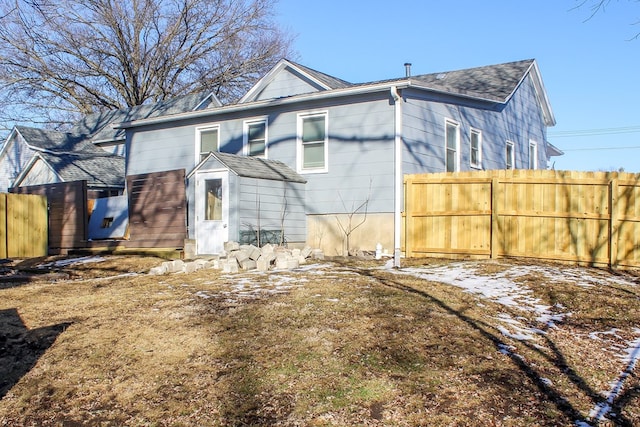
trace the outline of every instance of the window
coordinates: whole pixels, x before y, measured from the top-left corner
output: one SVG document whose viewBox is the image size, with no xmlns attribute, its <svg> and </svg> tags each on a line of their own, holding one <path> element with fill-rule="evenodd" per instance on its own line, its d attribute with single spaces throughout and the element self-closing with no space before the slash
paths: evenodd
<svg viewBox="0 0 640 427">
<path fill-rule="evenodd" d="M 196 147 L 197 156 L 196 163 L 202 161 L 210 152 L 214 151 L 218 151 L 219 147 L 219 126 L 212 126 L 214 127 L 200 128 L 196 129 Z"/>
<path fill-rule="evenodd" d="M 534 141 L 530 141 L 529 144 L 529 169 L 537 169 L 538 158 L 537 153 L 537 145 Z"/>
<path fill-rule="evenodd" d="M 259 120 L 261 121 L 245 122 L 244 127 L 244 154 L 250 156 L 263 157 L 267 157 L 267 120 Z"/>
<path fill-rule="evenodd" d="M 445 133 L 446 147 L 445 162 L 446 172 L 454 172 L 458 171 L 459 167 L 458 149 L 459 145 L 459 125 L 453 121 L 446 120 L 445 125 Z"/>
<path fill-rule="evenodd" d="M 212 179 L 210 180 L 205 180 L 205 211 L 204 220 L 214 220 L 218 221 L 222 220 L 222 179 Z"/>
<path fill-rule="evenodd" d="M 302 115 L 298 115 L 298 171 L 311 173 L 318 172 L 327 172 L 328 168 L 328 164 L 327 159 L 328 155 L 327 122 L 327 112 L 322 113 Z"/>
<path fill-rule="evenodd" d="M 515 167 L 515 158 L 514 147 L 514 143 L 510 141 L 507 141 L 506 146 L 506 169 L 514 169 Z"/>
<path fill-rule="evenodd" d="M 470 163 L 471 167 L 478 168 L 482 168 L 482 135 L 480 131 L 475 129 L 471 129 L 470 138 Z"/>
</svg>

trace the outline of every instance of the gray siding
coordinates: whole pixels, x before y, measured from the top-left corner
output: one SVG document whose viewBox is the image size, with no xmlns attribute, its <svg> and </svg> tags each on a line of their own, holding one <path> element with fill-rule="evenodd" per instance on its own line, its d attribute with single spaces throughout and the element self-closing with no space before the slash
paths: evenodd
<svg viewBox="0 0 640 427">
<path fill-rule="evenodd" d="M 255 100 L 262 100 L 278 98 L 285 96 L 290 96 L 314 92 L 318 91 L 320 88 L 288 68 L 284 72 L 278 73 L 272 81 L 257 95 Z"/>
<path fill-rule="evenodd" d="M 283 230 L 287 242 L 304 242 L 306 238 L 305 193 L 304 184 L 238 177 L 239 181 L 238 189 L 239 219 L 240 230 Z"/>
<path fill-rule="evenodd" d="M 546 129 L 532 83 L 528 76 L 514 94 L 507 106 L 500 110 L 490 104 L 475 104 L 443 99 L 421 97 L 420 93 L 412 92 L 406 93 L 406 101 L 403 105 L 403 173 L 445 172 L 445 120 L 450 119 L 460 124 L 460 170 L 472 170 L 470 163 L 470 135 L 472 127 L 482 132 L 482 169 L 504 169 L 506 165 L 505 149 L 507 140 L 514 143 L 515 151 L 515 168 L 529 168 L 529 141 L 537 142 L 538 158 L 537 168 L 546 169 L 548 159 L 546 153 Z"/>
</svg>

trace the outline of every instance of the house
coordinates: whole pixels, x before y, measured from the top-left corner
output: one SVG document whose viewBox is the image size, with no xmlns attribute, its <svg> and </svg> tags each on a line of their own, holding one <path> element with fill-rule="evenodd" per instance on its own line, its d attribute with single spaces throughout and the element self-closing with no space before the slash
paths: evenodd
<svg viewBox="0 0 640 427">
<path fill-rule="evenodd" d="M 239 209 L 253 209 L 254 215 L 245 215 L 226 208 L 222 197 L 221 217 L 212 218 L 206 214 L 211 191 L 204 183 L 214 175 L 223 189 L 230 185 L 234 175 L 232 160 L 240 162 L 242 157 L 255 157 L 278 162 L 288 168 L 288 175 L 302 177 L 306 183 L 296 179 L 300 196 L 304 195 L 305 231 L 282 229 L 288 244 L 320 247 L 329 255 L 343 254 L 349 241 L 350 248 L 373 249 L 378 242 L 390 253 L 399 254 L 402 204 L 403 174 L 432 172 L 516 168 L 546 168 L 551 156 L 563 154 L 547 141 L 547 128 L 556 124 L 536 60 L 528 60 L 461 70 L 413 76 L 408 63 L 404 78 L 353 84 L 288 60 L 281 60 L 236 103 L 194 111 L 128 121 L 115 126 L 116 130 L 126 132 L 126 163 L 127 185 L 135 179 L 150 183 L 169 174 L 184 176 L 185 184 L 174 188 L 174 194 L 184 193 L 186 208 L 184 237 L 195 241 L 200 254 L 215 252 L 224 239 L 237 240 L 245 231 L 264 227 L 255 211 L 255 197 L 243 205 L 240 194 L 229 194 L 227 202 Z M 287 216 L 290 206 L 282 200 L 271 200 Z M 206 232 L 209 227 L 227 227 L 227 234 Z M 144 219 L 152 224 L 151 212 Z M 258 196 L 264 187 L 255 186 Z"/>
<path fill-rule="evenodd" d="M 86 180 L 91 198 L 105 197 L 122 194 L 124 187 L 124 157 L 108 153 L 82 138 L 75 138 L 69 134 L 20 126 L 15 126 L 9 139 L 9 149 L 0 155 L 0 164 L 3 164 L 3 190 L 8 190 L 5 186 L 18 187 Z M 12 179 L 8 179 L 7 168 L 11 173 Z M 13 168 L 9 168 L 8 161 L 12 161 Z"/>
<path fill-rule="evenodd" d="M 221 105 L 215 96 L 210 93 L 183 96 L 152 104 L 88 115 L 78 122 L 67 132 L 60 132 L 21 126 L 14 127 L 0 150 L 0 191 L 5 192 L 11 187 L 46 183 L 65 182 L 69 180 L 88 180 L 89 188 L 93 185 L 97 188 L 104 189 L 110 187 L 121 193 L 124 187 L 124 131 L 114 129 L 111 125 L 119 122 L 196 110 Z M 99 191 L 96 196 L 113 194 L 113 191 Z M 100 150 L 92 150 L 88 145 L 98 146 Z M 103 155 L 108 153 L 119 157 Z M 117 180 L 114 174 L 118 174 Z"/>
</svg>

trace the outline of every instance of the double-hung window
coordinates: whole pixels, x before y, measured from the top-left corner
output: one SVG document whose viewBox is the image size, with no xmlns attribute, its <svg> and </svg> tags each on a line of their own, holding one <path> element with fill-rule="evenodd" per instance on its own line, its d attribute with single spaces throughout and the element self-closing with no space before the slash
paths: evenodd
<svg viewBox="0 0 640 427">
<path fill-rule="evenodd" d="M 470 166 L 474 168 L 482 168 L 482 136 L 481 131 L 475 129 L 471 129 L 470 134 Z"/>
<path fill-rule="evenodd" d="M 515 167 L 515 156 L 514 143 L 510 141 L 507 141 L 506 144 L 505 158 L 506 162 L 506 169 L 514 169 Z"/>
<path fill-rule="evenodd" d="M 529 144 L 529 169 L 537 169 L 538 159 L 537 145 L 535 141 L 530 141 Z"/>
<path fill-rule="evenodd" d="M 197 154 L 196 163 L 202 161 L 210 152 L 219 150 L 219 135 L 220 131 L 219 126 L 209 126 L 211 127 L 196 128 L 196 152 Z"/>
<path fill-rule="evenodd" d="M 445 123 L 445 172 L 455 172 L 459 170 L 459 124 L 450 120 L 446 120 Z"/>
<path fill-rule="evenodd" d="M 298 172 L 314 173 L 328 172 L 328 115 L 325 111 L 320 113 L 300 114 L 298 117 Z"/>
<path fill-rule="evenodd" d="M 267 119 L 263 120 L 259 120 L 247 122 L 244 123 L 244 151 L 245 155 L 267 158 Z"/>
</svg>

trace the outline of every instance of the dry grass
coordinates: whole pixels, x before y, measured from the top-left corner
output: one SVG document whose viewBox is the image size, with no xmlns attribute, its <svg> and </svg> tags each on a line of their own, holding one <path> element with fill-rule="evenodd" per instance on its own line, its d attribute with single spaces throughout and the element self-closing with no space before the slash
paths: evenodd
<svg viewBox="0 0 640 427">
<path fill-rule="evenodd" d="M 449 285 L 390 273 L 371 263 L 327 263 L 325 268 L 306 271 L 226 276 L 214 270 L 160 276 L 124 275 L 128 272 L 144 272 L 161 261 L 153 258 L 111 257 L 101 263 L 76 265 L 37 275 L 35 279 L 0 283 L 0 313 L 16 312 L 29 330 L 26 347 L 36 356 L 0 401 L 0 425 L 172 425 L 394 426 L 445 425 L 549 426 L 568 425 L 585 418 L 625 367 L 609 348 L 631 338 L 635 327 L 640 327 L 640 288 L 614 283 L 610 273 L 585 269 L 601 278 L 602 286 L 586 288 L 563 282 L 562 276 L 552 283 L 533 274 L 518 278 L 545 304 L 563 304 L 572 313 L 558 329 L 550 329 L 535 341 L 516 341 L 499 333 L 493 320 L 505 308 Z M 632 374 L 614 406 L 616 416 L 600 425 L 640 425 L 640 380 Z M 515 261 L 473 263 L 488 276 L 513 266 Z M 617 336 L 606 336 L 600 341 L 589 338 L 589 332 L 618 329 Z M 6 344 L 4 357 L 20 371 L 11 346 Z M 446 261 L 409 260 L 408 265 L 446 265 Z M 514 310 L 513 316 L 528 317 Z"/>
</svg>

